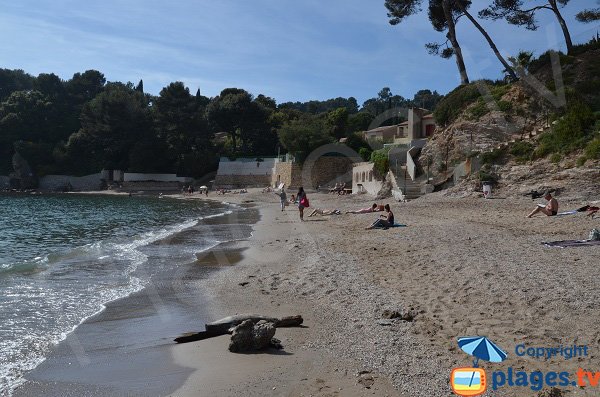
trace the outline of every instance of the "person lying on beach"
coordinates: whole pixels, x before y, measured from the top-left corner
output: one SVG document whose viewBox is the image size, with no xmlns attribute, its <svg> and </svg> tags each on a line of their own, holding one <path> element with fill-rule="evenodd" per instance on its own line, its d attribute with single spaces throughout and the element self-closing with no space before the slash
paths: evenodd
<svg viewBox="0 0 600 397">
<path fill-rule="evenodd" d="M 387 214 L 383 215 L 385 214 L 380 215 L 380 218 L 376 220 L 373 224 L 366 228 L 366 230 L 370 230 L 374 228 L 388 228 L 393 226 L 395 221 L 394 219 L 394 215 L 390 208 L 389 204 L 385 204 L 384 208 L 387 213 Z M 385 219 L 381 218 L 385 217 Z"/>
<path fill-rule="evenodd" d="M 316 208 L 307 216 L 311 217 L 317 214 L 322 215 L 320 216 L 335 215 L 340 215 L 341 211 L 338 209 L 324 209 Z"/>
<path fill-rule="evenodd" d="M 375 203 L 370 207 L 364 208 L 357 210 L 346 211 L 345 213 L 348 214 L 362 214 L 366 213 L 379 212 L 384 210 L 384 206 Z"/>
<path fill-rule="evenodd" d="M 529 218 L 538 213 L 541 212 L 548 216 L 556 216 L 558 213 L 558 201 L 554 198 L 552 196 L 550 192 L 545 192 L 544 198 L 548 201 L 547 205 L 538 204 L 536 208 L 526 217 Z"/>
</svg>

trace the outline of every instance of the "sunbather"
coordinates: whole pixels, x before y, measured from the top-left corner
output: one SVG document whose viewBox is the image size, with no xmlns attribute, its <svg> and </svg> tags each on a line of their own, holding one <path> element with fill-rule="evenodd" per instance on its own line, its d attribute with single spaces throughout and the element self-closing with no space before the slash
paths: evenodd
<svg viewBox="0 0 600 397">
<path fill-rule="evenodd" d="M 309 218 L 317 214 L 322 215 L 320 216 L 335 215 L 340 215 L 341 211 L 338 209 L 324 209 L 316 208 L 309 214 Z"/>
<path fill-rule="evenodd" d="M 369 230 L 375 228 L 388 228 L 393 226 L 395 221 L 394 219 L 394 215 L 390 208 L 389 204 L 385 204 L 384 208 L 387 213 L 388 214 L 384 214 L 380 215 L 380 218 L 376 220 L 373 224 L 366 228 L 366 230 Z M 383 220 L 382 217 L 386 217 Z"/>
<path fill-rule="evenodd" d="M 346 211 L 346 214 L 360 214 L 376 212 L 383 211 L 385 206 L 374 203 L 371 207 L 364 208 L 357 210 Z"/>
<path fill-rule="evenodd" d="M 545 192 L 544 198 L 548 201 L 547 205 L 538 204 L 538 206 L 526 217 L 529 218 L 538 213 L 541 212 L 548 216 L 556 216 L 558 213 L 558 201 L 554 198 L 552 196 L 550 192 Z"/>
</svg>

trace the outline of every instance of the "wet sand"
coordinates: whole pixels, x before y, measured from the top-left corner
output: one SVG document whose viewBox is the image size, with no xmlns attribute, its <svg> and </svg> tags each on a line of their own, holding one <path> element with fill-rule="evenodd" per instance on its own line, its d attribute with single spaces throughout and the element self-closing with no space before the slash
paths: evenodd
<svg viewBox="0 0 600 397">
<path fill-rule="evenodd" d="M 207 308 L 209 299 L 205 299 L 205 294 L 195 288 L 195 282 L 206 278 L 223 266 L 233 266 L 242 259 L 242 253 L 246 248 L 242 240 L 222 243 L 208 250 L 197 253 L 195 262 L 179 265 L 176 272 L 160 272 L 152 276 L 151 283 L 142 290 L 125 298 L 109 303 L 104 311 L 88 319 L 55 348 L 48 358 L 34 370 L 26 374 L 27 382 L 16 390 L 14 396 L 156 396 L 168 395 L 182 385 L 193 370 L 174 362 L 171 353 L 174 338 L 185 332 L 200 330 L 208 319 Z M 258 220 L 258 211 L 248 210 L 241 215 L 211 218 L 201 221 L 202 225 L 207 225 L 211 228 L 219 228 L 219 232 L 212 234 L 223 238 L 242 237 L 244 232 L 239 224 L 252 224 Z M 168 241 L 155 244 L 177 244 L 183 236 L 171 236 Z"/>
</svg>

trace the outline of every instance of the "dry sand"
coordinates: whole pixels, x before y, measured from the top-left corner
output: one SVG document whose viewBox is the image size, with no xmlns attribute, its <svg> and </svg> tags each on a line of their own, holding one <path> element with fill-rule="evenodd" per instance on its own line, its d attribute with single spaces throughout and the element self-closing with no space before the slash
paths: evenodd
<svg viewBox="0 0 600 397">
<path fill-rule="evenodd" d="M 198 283 L 198 289 L 205 292 L 215 319 L 228 315 L 251 312 L 278 316 L 300 314 L 305 318 L 305 328 L 279 329 L 276 336 L 283 341 L 284 352 L 240 355 L 227 353 L 227 337 L 173 346 L 172 353 L 178 365 L 196 369 L 174 396 L 252 395 L 313 396 L 450 396 L 449 373 L 454 366 L 470 366 L 471 358 L 457 348 L 457 336 L 486 335 L 509 353 L 509 358 L 502 364 L 483 364 L 490 371 L 511 367 L 530 372 L 537 370 L 575 372 L 580 366 L 589 370 L 600 370 L 598 315 L 595 307 L 600 300 L 600 284 L 597 278 L 600 247 L 561 249 L 543 247 L 541 241 L 586 238 L 589 231 L 600 223 L 581 214 L 572 216 L 524 218 L 537 203 L 525 198 L 486 200 L 478 198 L 448 198 L 435 193 L 409 203 L 391 203 L 397 221 L 408 227 L 368 231 L 362 230 L 377 217 L 372 214 L 313 217 L 300 224 L 297 209 L 292 206 L 280 213 L 277 195 L 252 192 L 241 195 L 210 196 L 228 202 L 254 201 L 262 216 L 240 262 Z M 560 357 L 544 361 L 514 355 L 514 348 L 519 342 L 532 346 L 589 345 L 589 357 L 567 361 Z M 366 195 L 347 196 L 309 194 L 312 207 L 350 209 L 368 206 L 374 201 Z M 380 321 L 384 310 L 416 311 L 415 321 Z M 504 396 L 533 396 L 537 393 L 526 387 L 506 387 L 485 395 Z M 599 395 L 597 389 L 572 389 L 568 396 Z M 561 203 L 561 212 L 586 204 L 575 200 Z"/>
</svg>

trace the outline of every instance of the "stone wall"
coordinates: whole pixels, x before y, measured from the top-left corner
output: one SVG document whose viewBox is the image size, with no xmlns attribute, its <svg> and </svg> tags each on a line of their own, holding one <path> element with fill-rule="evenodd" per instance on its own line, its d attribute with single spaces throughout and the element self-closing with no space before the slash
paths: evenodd
<svg viewBox="0 0 600 397">
<path fill-rule="evenodd" d="M 100 173 L 79 177 L 64 175 L 48 175 L 40 178 L 38 186 L 39 190 L 56 191 L 90 191 L 101 190 L 103 187 L 102 175 Z"/>
<path fill-rule="evenodd" d="M 332 186 L 336 183 L 345 183 L 349 187 L 352 181 L 352 174 L 353 160 L 347 157 L 330 157 L 324 156 L 319 158 L 309 170 L 307 170 L 307 164 L 304 164 L 303 171 L 303 180 L 306 185 L 307 174 L 309 174 L 313 186 L 308 186 L 313 188 L 317 186 Z"/>
<path fill-rule="evenodd" d="M 272 186 L 276 184 L 278 180 L 286 184 L 287 187 L 294 188 L 302 186 L 308 189 L 313 189 L 318 186 L 323 187 L 333 186 L 337 183 L 345 183 L 350 187 L 352 180 L 352 169 L 353 163 L 352 159 L 345 157 L 321 156 L 313 162 L 306 162 L 301 166 L 295 163 L 287 162 L 276 163 L 272 181 Z"/>
<path fill-rule="evenodd" d="M 281 183 L 284 183 L 286 187 L 291 188 L 297 188 L 302 186 L 302 169 L 300 165 L 296 163 L 290 162 L 277 162 L 275 166 L 271 181 L 271 186 L 277 186 Z"/>
</svg>

